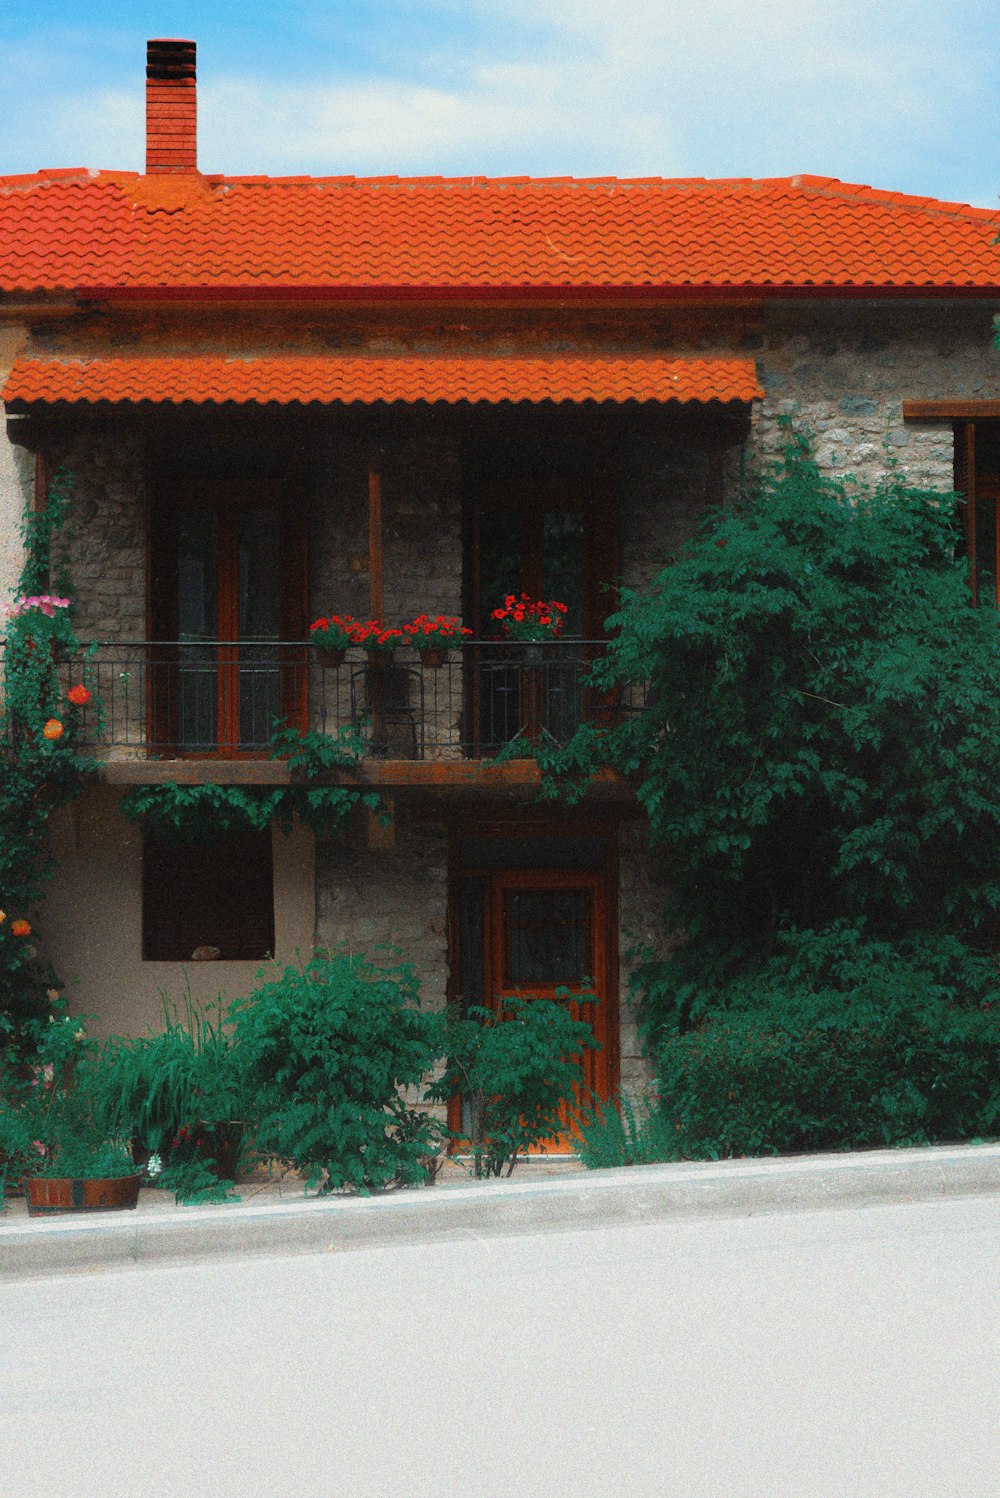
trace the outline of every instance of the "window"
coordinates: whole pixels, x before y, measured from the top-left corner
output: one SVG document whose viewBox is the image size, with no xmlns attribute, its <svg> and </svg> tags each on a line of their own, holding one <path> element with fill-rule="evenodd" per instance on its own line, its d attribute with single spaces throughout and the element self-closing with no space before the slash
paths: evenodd
<svg viewBox="0 0 1000 1498">
<path fill-rule="evenodd" d="M 142 885 L 143 959 L 182 962 L 207 958 L 260 960 L 274 952 L 274 912 L 271 832 L 228 833 L 205 842 L 147 836 L 144 844 Z"/>
<path fill-rule="evenodd" d="M 969 420 L 956 424 L 956 487 L 966 498 L 961 510 L 965 554 L 969 561 L 970 579 L 974 595 L 980 601 L 1000 605 L 1000 526 L 998 522 L 998 502 L 1000 498 L 1000 420 Z"/>
<path fill-rule="evenodd" d="M 304 725 L 308 676 L 308 655 L 293 643 L 306 637 L 305 519 L 301 495 L 284 485 L 262 481 L 179 481 L 160 484 L 150 515 L 150 637 L 154 642 L 147 665 L 151 745 L 189 754 L 259 754 L 267 749 L 276 719 Z"/>
</svg>

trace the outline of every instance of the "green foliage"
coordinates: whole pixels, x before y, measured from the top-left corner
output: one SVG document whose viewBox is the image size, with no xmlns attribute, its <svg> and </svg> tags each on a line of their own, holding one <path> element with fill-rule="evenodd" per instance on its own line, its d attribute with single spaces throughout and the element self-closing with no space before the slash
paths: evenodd
<svg viewBox="0 0 1000 1498">
<path fill-rule="evenodd" d="M 26 1029 L 35 1049 L 31 1064 L 17 1062 L 10 1051 L 0 1065 L 0 1173 L 9 1176 L 108 1176 L 130 1174 L 136 1167 L 106 1110 L 101 1061 L 96 1043 L 88 1039 L 82 1019 L 68 1014 L 64 1001 L 56 1000 L 49 1020 L 30 1022 Z"/>
<path fill-rule="evenodd" d="M 570 999 L 579 1000 L 581 996 L 559 988 L 554 999 L 517 996 L 498 1000 L 497 1011 L 471 1005 L 464 1016 L 450 1013 L 447 1023 L 445 1068 L 442 1077 L 428 1089 L 428 1097 L 442 1101 L 459 1092 L 470 1115 L 469 1141 L 475 1177 L 511 1175 L 518 1157 L 564 1130 L 563 1103 L 576 1098 L 586 1103 L 580 1060 L 583 1051 L 596 1045 L 591 1025 L 573 1018 L 568 1009 Z M 596 1002 L 595 995 L 587 993 L 586 1002 Z"/>
<path fill-rule="evenodd" d="M 185 1130 L 225 1125 L 248 1120 L 250 1103 L 241 1055 L 230 1026 L 225 1023 L 220 1000 L 214 1011 L 199 1010 L 192 1002 L 189 993 L 183 1015 L 164 999 L 164 1028 L 135 1038 L 111 1037 L 103 1051 L 102 1086 L 109 1119 L 117 1132 L 138 1139 L 142 1147 L 170 1162 L 171 1143 Z"/>
<path fill-rule="evenodd" d="M 376 810 L 382 805 L 379 793 L 328 782 L 331 775 L 355 767 L 365 750 L 355 730 L 349 728 L 337 736 L 277 727 L 271 739 L 271 757 L 288 760 L 293 783 L 282 786 L 185 785 L 169 783 L 133 787 L 121 802 L 122 814 L 156 832 L 189 840 L 205 840 L 231 831 L 262 830 L 277 822 L 287 833 L 296 819 L 310 826 L 319 837 L 340 832 L 359 804 Z"/>
<path fill-rule="evenodd" d="M 255 1094 L 258 1145 L 306 1172 L 312 1185 L 321 1181 L 324 1192 L 347 1186 L 363 1193 L 397 1184 L 417 1184 L 427 1178 L 427 1156 L 436 1152 L 439 1140 L 434 1120 L 408 1105 L 403 1089 L 416 1088 L 441 1052 L 441 1017 L 420 1010 L 417 984 L 409 967 L 379 968 L 357 956 L 343 952 L 316 956 L 303 967 L 289 967 L 232 1008 L 236 1034 Z"/>
<path fill-rule="evenodd" d="M 15 935 L 15 920 L 28 920 L 54 867 L 47 841 L 48 822 L 53 810 L 76 796 L 95 771 L 94 762 L 78 749 L 80 711 L 64 696 L 56 667 L 56 654 L 70 655 L 78 649 L 67 608 L 53 608 L 51 617 L 35 606 L 6 617 L 3 657 L 4 682 L 0 708 L 0 748 L 5 766 L 0 781 L 0 887 L 3 917 L 0 921 L 0 1044 L 27 1053 L 27 1023 L 48 1013 L 47 991 L 54 983 L 40 956 L 37 935 Z M 58 540 L 69 503 L 71 487 L 67 474 L 59 473 L 50 486 L 46 510 L 28 513 L 22 526 L 27 555 L 18 585 L 19 597 L 42 595 L 50 587 L 66 592 L 66 580 Z M 63 727 L 59 738 L 46 738 L 43 728 L 50 719 Z M 56 585 L 49 581 L 50 572 L 59 575 Z"/>
<path fill-rule="evenodd" d="M 579 1154 L 581 1162 L 589 1169 L 621 1167 L 667 1161 L 678 1158 L 678 1146 L 674 1125 L 664 1118 L 657 1106 L 658 1099 L 642 1100 L 636 1107 L 626 1095 L 598 1108 L 582 1127 Z"/>
<path fill-rule="evenodd" d="M 657 1051 L 661 1115 L 674 1132 L 677 1157 L 711 1158 L 732 1155 L 912 1144 L 974 1138 L 1000 1131 L 1000 980 L 992 960 L 969 952 L 956 939 L 919 937 L 894 943 L 871 940 L 860 927 L 842 925 L 818 931 L 796 931 L 782 936 L 777 953 L 755 973 L 727 983 L 716 998 L 726 1004 L 689 1031 L 662 1038 Z"/>
<path fill-rule="evenodd" d="M 606 659 L 593 673 L 604 689 L 641 678 L 649 683 L 648 707 L 611 731 L 586 731 L 564 756 L 548 754 L 548 787 L 558 794 L 563 768 L 577 783 L 605 763 L 634 778 L 670 892 L 666 919 L 686 939 L 669 958 L 651 958 L 641 975 L 648 1024 L 685 1023 L 719 985 L 771 951 L 780 931 L 866 917 L 872 935 L 892 942 L 918 932 L 951 932 L 987 949 L 997 942 L 1000 900 L 1000 782 L 995 772 L 995 745 L 1000 739 L 998 615 L 972 604 L 964 562 L 956 559 L 952 496 L 910 489 L 893 475 L 876 490 L 821 477 L 803 441 L 793 441 L 782 465 L 762 478 L 745 504 L 712 515 L 645 596 L 625 593 Z"/>
<path fill-rule="evenodd" d="M 177 1203 L 181 1205 L 196 1205 L 219 1204 L 240 1201 L 239 1197 L 234 1191 L 232 1181 L 221 1179 L 213 1168 L 214 1162 L 206 1159 L 182 1159 L 165 1166 L 156 1179 L 157 1187 L 174 1193 Z"/>
</svg>

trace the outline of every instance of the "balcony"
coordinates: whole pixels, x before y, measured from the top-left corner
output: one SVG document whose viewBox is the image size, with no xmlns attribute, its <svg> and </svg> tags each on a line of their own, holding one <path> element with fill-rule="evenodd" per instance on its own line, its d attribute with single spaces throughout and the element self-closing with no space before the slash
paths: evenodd
<svg viewBox="0 0 1000 1498">
<path fill-rule="evenodd" d="M 566 640 L 539 645 L 493 640 L 465 640 L 435 668 L 405 648 L 387 662 L 352 649 L 339 665 L 327 665 L 309 642 L 203 641 L 98 642 L 84 647 L 82 656 L 59 668 L 67 689 L 83 679 L 99 704 L 83 711 L 83 741 L 108 767 L 163 761 L 258 761 L 256 775 L 248 762 L 240 779 L 271 779 L 279 768 L 269 760 L 270 737 L 278 724 L 337 735 L 350 727 L 359 737 L 370 779 L 392 779 L 391 765 L 403 780 L 447 779 L 449 764 L 459 774 L 505 750 L 505 759 L 530 759 L 534 745 L 563 745 L 584 720 L 611 726 L 643 705 L 639 685 L 608 695 L 583 683 L 590 666 L 606 647 L 605 641 Z M 405 765 L 440 766 L 437 775 L 406 773 Z M 134 778 L 120 772 L 109 778 Z"/>
</svg>

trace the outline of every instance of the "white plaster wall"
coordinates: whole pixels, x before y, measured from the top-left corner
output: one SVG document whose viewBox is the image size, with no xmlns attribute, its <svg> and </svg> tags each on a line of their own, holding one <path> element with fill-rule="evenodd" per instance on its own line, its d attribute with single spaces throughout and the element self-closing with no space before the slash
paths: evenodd
<svg viewBox="0 0 1000 1498">
<path fill-rule="evenodd" d="M 117 805 L 121 792 L 109 787 L 93 787 L 51 819 L 51 840 L 58 866 L 38 918 L 43 947 L 75 1012 L 100 1016 L 89 1028 L 94 1035 L 143 1033 L 147 1026 L 161 1028 L 163 995 L 182 1004 L 188 984 L 196 1004 L 211 1003 L 220 993 L 230 1000 L 250 992 L 263 965 L 257 961 L 226 961 L 183 963 L 142 961 L 142 840 L 140 828 L 122 818 Z M 276 828 L 273 834 L 276 963 L 282 966 L 311 954 L 315 939 L 315 844 L 310 830 L 299 827 L 286 837 Z"/>
<path fill-rule="evenodd" d="M 26 450 L 11 443 L 6 435 L 4 407 L 0 403 L 0 602 L 6 602 L 15 590 L 22 565 L 23 553 L 20 531 L 22 516 L 33 492 L 34 460 Z M 27 330 L 23 325 L 0 326 L 0 386 L 5 382 L 15 359 L 27 337 Z"/>
</svg>

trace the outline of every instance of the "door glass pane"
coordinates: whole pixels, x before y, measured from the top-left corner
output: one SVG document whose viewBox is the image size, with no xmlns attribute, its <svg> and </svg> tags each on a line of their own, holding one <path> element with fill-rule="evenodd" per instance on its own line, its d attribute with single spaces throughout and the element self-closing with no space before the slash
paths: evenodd
<svg viewBox="0 0 1000 1498">
<path fill-rule="evenodd" d="M 237 586 L 239 649 L 239 745 L 244 748 L 261 748 L 267 745 L 280 710 L 280 651 L 274 647 L 280 636 L 280 553 L 278 512 L 274 510 L 248 507 L 239 510 L 237 526 Z"/>
<path fill-rule="evenodd" d="M 490 616 L 493 610 L 500 607 L 508 594 L 519 595 L 523 588 L 523 521 L 519 510 L 484 510 L 480 516 L 479 558 L 480 578 L 480 616 L 477 622 L 480 638 L 497 634 L 497 626 Z"/>
<path fill-rule="evenodd" d="M 462 838 L 459 844 L 461 867 L 472 869 L 533 870 L 602 870 L 605 865 L 605 841 L 598 837 L 525 836 L 513 837 L 481 835 Z"/>
<path fill-rule="evenodd" d="M 544 667 L 541 725 L 543 732 L 558 743 L 566 743 L 583 720 L 584 695 L 581 680 L 584 664 L 583 653 L 566 642 L 584 637 L 584 523 L 581 513 L 565 511 L 547 511 L 543 518 L 543 594 L 546 600 L 563 601 L 568 607 L 559 649 L 552 652 Z"/>
<path fill-rule="evenodd" d="M 542 593 L 545 600 L 557 600 L 569 606 L 564 619 L 563 636 L 582 638 L 584 633 L 584 520 L 579 512 L 560 510 L 545 512 L 543 519 Z"/>
<path fill-rule="evenodd" d="M 178 512 L 177 588 L 179 641 L 178 682 L 178 735 L 181 746 L 188 749 L 213 747 L 216 741 L 217 675 L 215 640 L 218 626 L 217 601 L 218 536 L 216 513 L 205 508 L 181 508 Z"/>
<path fill-rule="evenodd" d="M 578 983 L 588 976 L 592 965 L 590 958 L 591 893 L 586 890 L 520 890 L 504 892 L 504 979 L 510 985 Z"/>
</svg>

